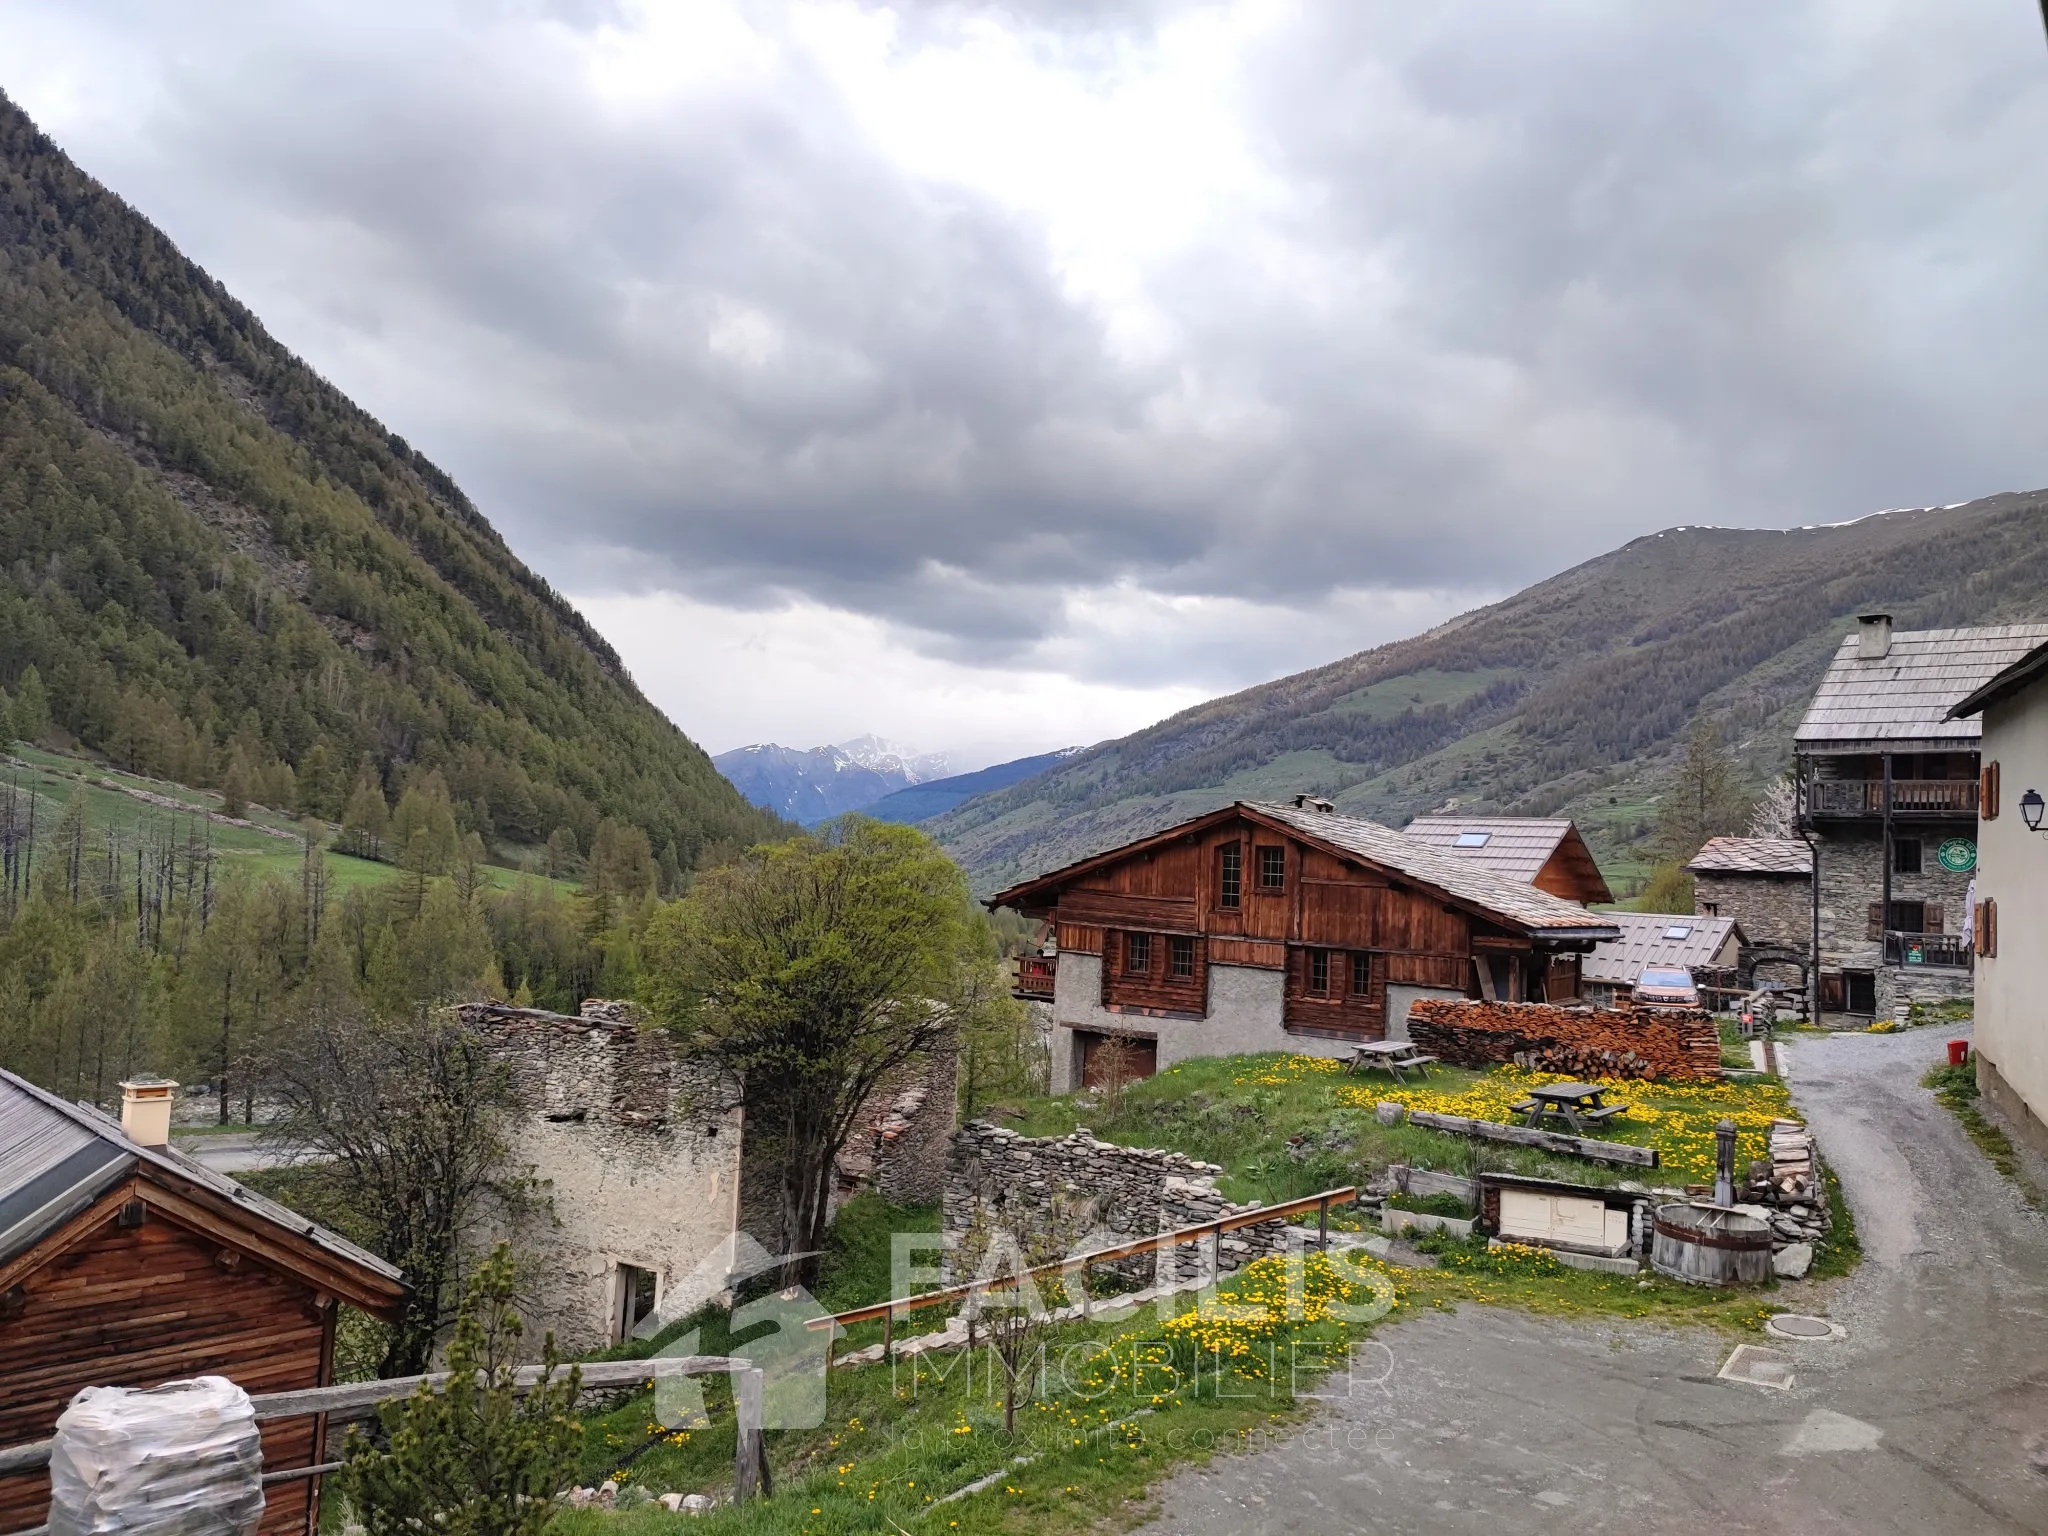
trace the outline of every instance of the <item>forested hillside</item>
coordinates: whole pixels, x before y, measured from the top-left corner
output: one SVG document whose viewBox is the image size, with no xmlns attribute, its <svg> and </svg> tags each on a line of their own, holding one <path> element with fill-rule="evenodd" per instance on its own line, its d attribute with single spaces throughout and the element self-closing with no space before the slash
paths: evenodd
<svg viewBox="0 0 2048 1536">
<path fill-rule="evenodd" d="M 603 638 L 517 558 L 446 475 L 317 376 L 149 223 L 71 164 L 11 102 L 0 96 L 0 687 L 18 693 L 33 666 L 57 744 L 69 737 L 135 771 L 198 785 L 226 785 L 279 808 L 339 820 L 366 771 L 391 801 L 423 770 L 439 770 L 462 826 L 492 847 L 537 845 L 562 832 L 587 852 L 606 817 L 639 826 L 678 867 L 773 831 L 776 819 L 747 805 L 696 747 L 642 697 Z"/>
<path fill-rule="evenodd" d="M 1234 799 L 1310 791 L 1333 797 L 1342 809 L 1395 823 L 1440 807 L 1577 818 L 1610 874 L 1638 874 L 1665 768 L 1696 714 L 1713 719 L 1757 786 L 1787 763 L 1791 735 L 1835 645 L 1859 610 L 1888 609 L 1904 629 L 1976 624 L 2048 616 L 2048 492 L 1995 497 L 1956 508 L 1893 512 L 1834 527 L 1771 531 L 1687 527 L 1654 534 L 1427 633 L 1192 708 L 1149 729 L 1080 753 L 1055 769 L 927 823 L 985 891 Z"/>
</svg>

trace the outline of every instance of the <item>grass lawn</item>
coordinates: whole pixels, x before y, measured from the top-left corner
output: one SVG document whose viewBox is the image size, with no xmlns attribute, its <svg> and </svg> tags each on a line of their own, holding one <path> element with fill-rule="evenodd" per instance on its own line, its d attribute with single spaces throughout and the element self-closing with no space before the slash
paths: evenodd
<svg viewBox="0 0 2048 1536">
<path fill-rule="evenodd" d="M 2029 1204 L 2038 1207 L 2043 1204 L 2043 1193 L 2026 1174 L 2016 1149 L 2005 1131 L 1982 1113 L 1978 1103 L 1980 1095 L 1974 1063 L 1966 1062 L 1959 1065 L 1943 1065 L 1932 1068 L 1922 1077 L 1922 1085 L 1934 1091 L 1937 1100 L 1955 1115 L 1969 1137 L 2002 1175 L 2013 1181 Z"/>
<path fill-rule="evenodd" d="M 1599 1139 L 1657 1147 L 1662 1165 L 1656 1170 L 1604 1164 L 1493 1142 L 1478 1142 L 1408 1125 L 1383 1127 L 1374 1112 L 1380 1102 L 1504 1123 L 1517 1119 L 1508 1109 L 1534 1084 L 1565 1079 L 1503 1066 L 1488 1072 L 1443 1067 L 1429 1078 L 1398 1086 L 1379 1073 L 1351 1075 L 1338 1062 L 1311 1056 L 1275 1055 L 1188 1060 L 1127 1089 L 1114 1107 L 1088 1096 L 1034 1100 L 1013 1106 L 1002 1122 L 1027 1135 L 1059 1135 L 1085 1124 L 1099 1137 L 1122 1144 L 1166 1147 L 1225 1167 L 1218 1184 L 1231 1199 L 1273 1202 L 1365 1180 L 1392 1161 L 1468 1175 L 1484 1168 L 1605 1186 L 1628 1181 L 1678 1186 L 1712 1180 L 1715 1123 L 1725 1115 L 1738 1125 L 1738 1160 L 1764 1156 L 1769 1120 L 1790 1113 L 1788 1094 L 1779 1082 L 1616 1081 L 1607 1085 L 1631 1110 L 1605 1123 Z"/>
</svg>

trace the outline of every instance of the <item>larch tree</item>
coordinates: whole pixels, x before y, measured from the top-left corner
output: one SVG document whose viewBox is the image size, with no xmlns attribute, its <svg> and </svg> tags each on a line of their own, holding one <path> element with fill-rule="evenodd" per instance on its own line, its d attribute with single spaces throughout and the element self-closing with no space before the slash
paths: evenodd
<svg viewBox="0 0 2048 1536">
<path fill-rule="evenodd" d="M 900 1068 L 946 1043 L 955 1026 L 953 999 L 969 966 L 986 958 L 986 930 L 973 907 L 963 874 L 929 838 L 911 828 L 849 816 L 811 835 L 755 849 L 740 862 L 701 873 L 686 897 L 656 914 L 646 934 L 644 993 L 655 1015 L 740 1082 L 749 1143 L 775 1170 L 779 1242 L 792 1257 L 783 1269 L 784 1286 L 810 1278 L 825 1237 L 834 1163 L 869 1097 Z"/>
</svg>

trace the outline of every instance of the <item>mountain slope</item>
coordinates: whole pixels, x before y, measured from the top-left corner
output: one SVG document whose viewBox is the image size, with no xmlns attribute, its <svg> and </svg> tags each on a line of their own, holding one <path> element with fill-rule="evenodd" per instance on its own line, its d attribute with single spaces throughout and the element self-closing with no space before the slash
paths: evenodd
<svg viewBox="0 0 2048 1536">
<path fill-rule="evenodd" d="M 720 779 L 706 756 L 641 696 L 613 651 L 573 608 L 523 565 L 448 477 L 321 379 L 148 222 L 78 169 L 0 95 L 0 682 L 13 689 L 31 664 L 48 687 L 56 726 L 127 767 L 188 782 L 217 784 L 234 763 L 265 786 L 289 785 L 306 808 L 333 817 L 363 761 L 392 789 L 421 765 L 442 771 L 468 824 L 499 840 L 530 844 L 565 826 L 587 847 L 601 816 L 635 822 L 688 865 L 710 845 L 757 838 L 775 827 Z"/>
<path fill-rule="evenodd" d="M 1856 612 L 1887 608 L 1906 629 L 2048 617 L 2048 492 L 1993 497 L 1961 507 L 1893 512 L 1834 527 L 1781 531 L 1681 528 L 1646 537 L 1433 631 L 1195 707 L 1142 732 L 1086 750 L 1046 774 L 971 801 L 926 825 L 987 891 L 1237 798 L 1314 790 L 1348 811 L 1398 823 L 1452 803 L 1479 812 L 1573 815 L 1611 875 L 1637 872 L 1662 768 L 1697 712 L 1715 716 L 1757 783 L 1784 766 L 1795 726 L 1835 644 Z"/>
<path fill-rule="evenodd" d="M 865 808 L 865 814 L 877 819 L 901 823 L 917 823 L 950 811 L 974 796 L 1001 789 L 1046 771 L 1082 749 L 1069 748 L 1001 763 L 977 771 L 916 784 L 886 796 Z"/>
</svg>

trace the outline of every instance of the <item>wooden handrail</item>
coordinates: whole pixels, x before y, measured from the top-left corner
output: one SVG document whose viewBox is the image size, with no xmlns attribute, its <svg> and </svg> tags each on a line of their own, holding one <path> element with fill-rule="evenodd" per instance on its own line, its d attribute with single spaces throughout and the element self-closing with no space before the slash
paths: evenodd
<svg viewBox="0 0 2048 1536">
<path fill-rule="evenodd" d="M 735 1398 L 740 1420 L 735 1468 L 740 1497 L 747 1497 L 761 1462 L 761 1395 L 758 1369 L 745 1357 L 697 1356 L 692 1355 L 584 1363 L 566 1362 L 556 1368 L 553 1380 L 563 1380 L 571 1366 L 580 1371 L 580 1391 L 615 1389 L 658 1378 L 729 1373 L 735 1377 Z M 250 1400 L 258 1423 L 317 1414 L 342 1421 L 368 1418 L 380 1404 L 410 1397 L 423 1386 L 444 1386 L 452 1377 L 446 1372 L 253 1395 Z M 0 1476 L 38 1470 L 48 1465 L 54 1441 L 46 1439 L 0 1449 Z M 542 1381 L 543 1368 L 533 1365 L 514 1372 L 514 1391 L 530 1390 Z M 315 1475 L 320 1467 L 266 1474 L 266 1482 Z"/>
<path fill-rule="evenodd" d="M 1174 1248 L 1236 1230 L 1316 1210 L 1326 1218 L 1329 1206 L 1357 1199 L 1356 1186 L 1345 1186 L 1268 1207 L 1261 1207 L 1199 1225 L 1158 1234 L 1044 1264 L 1019 1273 L 895 1299 L 807 1321 L 806 1327 L 814 1331 L 894 1316 L 1010 1287 L 1043 1276 L 1069 1273 L 1099 1263 Z"/>
</svg>

